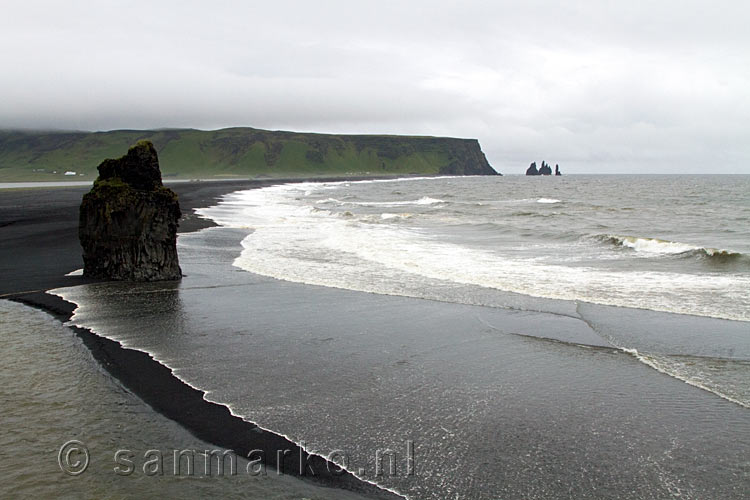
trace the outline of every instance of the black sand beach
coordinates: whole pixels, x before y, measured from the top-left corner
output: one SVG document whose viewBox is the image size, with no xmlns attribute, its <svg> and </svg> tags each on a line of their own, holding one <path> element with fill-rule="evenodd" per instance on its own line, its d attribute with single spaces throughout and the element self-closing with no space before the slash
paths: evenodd
<svg viewBox="0 0 750 500">
<path fill-rule="evenodd" d="M 83 267 L 78 236 L 78 221 L 81 198 L 91 188 L 85 187 L 0 189 L 0 230 L 2 234 L 0 241 L 0 274 L 4 278 L 0 284 L 0 297 L 17 296 L 22 292 L 39 291 L 62 286 L 72 286 L 85 282 L 81 277 L 67 277 L 63 275 Z M 192 209 L 213 205 L 223 194 L 243 189 L 257 188 L 284 182 L 304 181 L 304 179 L 281 179 L 277 180 L 257 180 L 184 182 L 167 184 L 178 194 L 183 215 L 180 222 L 179 233 L 191 232 L 214 225 L 211 221 L 196 217 Z"/>
<path fill-rule="evenodd" d="M 56 187 L 52 188 L 29 188 L 0 190 L 0 229 L 2 236 L 0 243 L 0 273 L 3 277 L 0 287 L 0 296 L 18 295 L 23 292 L 44 290 L 56 287 L 75 285 L 83 282 L 82 277 L 68 277 L 64 275 L 83 266 L 78 235 L 78 220 L 81 197 L 91 188 L 87 187 Z M 180 225 L 180 232 L 190 232 L 212 224 L 193 215 L 192 209 L 210 204 L 223 194 L 236 190 L 263 185 L 268 183 L 253 181 L 178 183 L 169 186 L 179 194 L 183 215 Z"/>
<path fill-rule="evenodd" d="M 118 343 L 94 334 L 87 329 L 72 327 L 102 366 L 126 387 L 157 411 L 179 423 L 198 438 L 246 457 L 261 458 L 268 467 L 287 475 L 298 476 L 322 485 L 339 487 L 375 498 L 393 498 L 397 497 L 357 478 L 321 457 L 307 454 L 294 443 L 232 415 L 226 407 L 206 401 L 203 393 L 181 382 L 165 367 L 143 352 L 124 348 Z M 0 190 L 0 298 L 12 300 L 44 310 L 64 323 L 70 318 L 76 306 L 44 291 L 54 288 L 80 285 L 93 282 L 83 277 L 64 275 L 83 266 L 78 238 L 78 211 L 81 198 L 89 187 L 56 187 L 52 188 L 15 189 Z M 221 181 L 178 183 L 168 185 L 179 195 L 182 214 L 179 233 L 185 233 L 212 226 L 212 222 L 195 216 L 193 209 L 214 204 L 222 195 L 238 190 L 262 187 L 283 182 L 304 181 L 300 179 L 257 181 Z"/>
</svg>

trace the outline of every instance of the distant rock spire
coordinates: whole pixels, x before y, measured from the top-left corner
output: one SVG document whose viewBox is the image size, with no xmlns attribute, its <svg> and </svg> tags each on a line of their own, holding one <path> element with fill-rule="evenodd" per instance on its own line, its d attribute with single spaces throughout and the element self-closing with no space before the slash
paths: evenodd
<svg viewBox="0 0 750 500">
<path fill-rule="evenodd" d="M 548 164 L 543 160 L 541 163 L 541 167 L 537 168 L 536 162 L 532 162 L 528 169 L 526 171 L 526 176 L 548 175 L 552 175 L 552 170 L 549 164 Z M 554 175 L 558 176 L 562 175 L 559 169 L 559 165 L 556 163 Z"/>
</svg>

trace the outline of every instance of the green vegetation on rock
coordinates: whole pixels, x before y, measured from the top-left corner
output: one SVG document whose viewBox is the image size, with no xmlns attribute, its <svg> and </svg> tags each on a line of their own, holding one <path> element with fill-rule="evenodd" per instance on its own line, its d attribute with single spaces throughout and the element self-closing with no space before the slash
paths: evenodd
<svg viewBox="0 0 750 500">
<path fill-rule="evenodd" d="M 353 135 L 336 135 L 270 131 L 248 128 L 230 128 L 213 131 L 203 131 L 191 129 L 152 130 L 148 131 L 123 130 L 104 132 L 54 132 L 0 131 L 0 182 L 71 180 L 93 180 L 97 174 L 96 168 L 103 158 L 115 157 L 130 146 L 144 140 L 152 142 L 159 152 L 162 175 L 166 179 L 277 177 L 301 176 L 419 174 L 424 175 L 495 175 L 481 150 L 478 141 L 471 139 L 399 136 Z"/>
</svg>

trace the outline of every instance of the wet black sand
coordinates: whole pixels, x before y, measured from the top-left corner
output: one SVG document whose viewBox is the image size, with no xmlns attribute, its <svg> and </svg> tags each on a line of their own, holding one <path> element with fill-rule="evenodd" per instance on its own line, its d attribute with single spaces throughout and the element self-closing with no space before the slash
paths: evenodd
<svg viewBox="0 0 750 500">
<path fill-rule="evenodd" d="M 165 367 L 143 352 L 124 348 L 119 343 L 101 337 L 86 329 L 73 328 L 103 367 L 126 387 L 157 411 L 181 424 L 198 438 L 252 459 L 262 458 L 270 469 L 325 485 L 338 487 L 379 498 L 397 497 L 357 478 L 318 456 L 310 456 L 292 442 L 232 415 L 226 407 L 206 401 L 203 393 L 181 382 Z M 79 285 L 92 281 L 79 276 L 64 276 L 69 272 L 82 267 L 81 249 L 78 240 L 78 208 L 82 197 L 89 187 L 58 187 L 0 191 L 0 298 L 13 300 L 48 312 L 63 322 L 68 321 L 73 313 L 75 305 L 44 292 L 53 288 Z M 256 188 L 296 179 L 279 180 L 178 183 L 168 186 L 178 193 L 183 214 L 179 232 L 189 232 L 212 226 L 212 222 L 196 217 L 192 209 L 211 205 L 223 195 L 237 190 Z"/>
</svg>

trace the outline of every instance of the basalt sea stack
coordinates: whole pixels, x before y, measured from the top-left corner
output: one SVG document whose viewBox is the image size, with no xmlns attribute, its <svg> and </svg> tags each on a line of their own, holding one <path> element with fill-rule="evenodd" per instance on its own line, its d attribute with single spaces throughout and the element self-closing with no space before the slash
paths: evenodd
<svg viewBox="0 0 750 500">
<path fill-rule="evenodd" d="M 83 248 L 84 276 L 117 280 L 151 281 L 180 279 L 181 275 L 176 248 L 176 233 L 181 213 L 176 193 L 163 186 L 157 153 L 152 143 L 148 141 L 141 141 L 129 149 L 126 155 L 117 160 L 107 159 L 98 166 L 99 175 L 91 191 L 84 196 L 80 209 L 79 228 L 79 239 Z"/>
<path fill-rule="evenodd" d="M 550 165 L 543 160 L 541 166 L 538 170 L 536 163 L 532 162 L 530 166 L 526 171 L 525 175 L 530 176 L 543 176 L 552 175 L 552 171 Z M 555 169 L 555 173 L 554 175 L 558 176 L 562 175 L 559 169 L 559 165 L 556 164 Z"/>
</svg>

